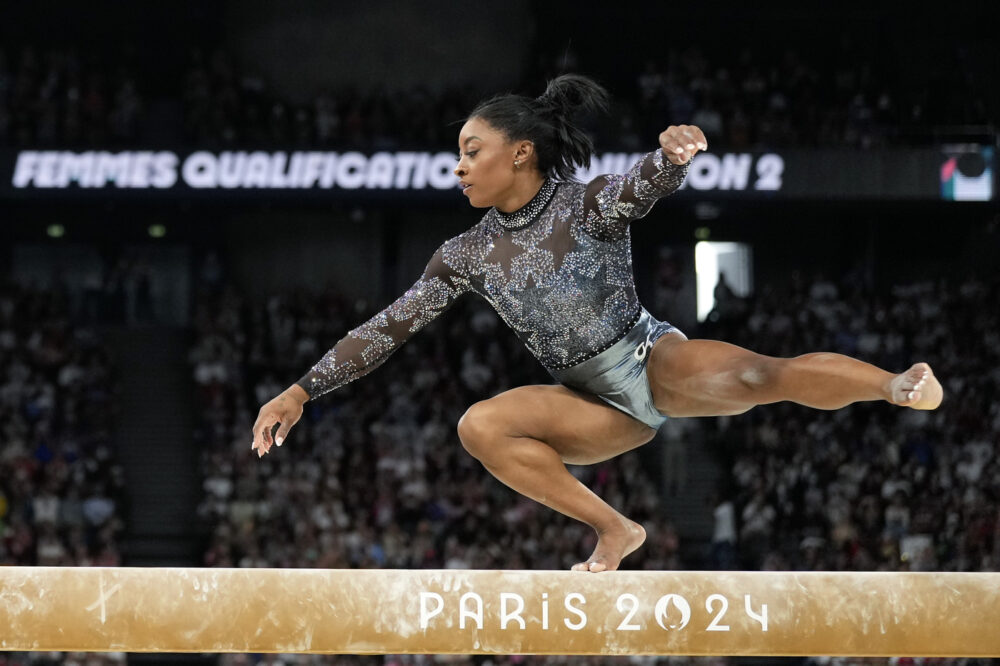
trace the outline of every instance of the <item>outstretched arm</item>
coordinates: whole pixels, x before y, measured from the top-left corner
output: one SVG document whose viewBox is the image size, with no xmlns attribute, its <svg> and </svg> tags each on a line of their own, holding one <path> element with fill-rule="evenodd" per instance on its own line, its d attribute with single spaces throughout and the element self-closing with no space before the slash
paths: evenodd
<svg viewBox="0 0 1000 666">
<path fill-rule="evenodd" d="M 268 451 L 272 443 L 271 430 L 276 423 L 281 424 L 273 440 L 280 446 L 288 431 L 300 417 L 305 402 L 342 386 L 370 372 L 380 365 L 409 338 L 450 307 L 459 296 L 469 289 L 469 282 L 444 261 L 446 243 L 433 256 L 420 279 L 392 304 L 360 326 L 352 330 L 321 358 L 316 365 L 293 385 L 261 408 L 253 430 L 253 448 L 261 456 Z"/>
<path fill-rule="evenodd" d="M 694 126 L 682 125 L 670 127 L 659 135 L 660 149 L 646 155 L 623 175 L 614 174 L 598 176 L 589 183 L 585 195 L 585 210 L 584 229 L 591 235 L 602 240 L 617 240 L 624 236 L 629 223 L 646 215 L 657 200 L 670 194 L 680 187 L 686 176 L 691 159 L 698 151 L 707 149 L 707 141 L 700 129 Z"/>
<path fill-rule="evenodd" d="M 295 383 L 314 398 L 340 387 L 374 370 L 414 334 L 451 306 L 456 299 L 468 289 L 468 282 L 460 277 L 444 262 L 443 253 L 439 248 L 420 279 L 391 305 L 360 326 L 352 330 L 307 373 Z"/>
</svg>

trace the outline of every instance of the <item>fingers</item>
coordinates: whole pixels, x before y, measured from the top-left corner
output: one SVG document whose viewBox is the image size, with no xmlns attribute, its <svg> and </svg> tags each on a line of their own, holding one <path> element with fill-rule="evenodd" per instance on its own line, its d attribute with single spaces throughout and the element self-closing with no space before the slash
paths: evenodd
<svg viewBox="0 0 1000 666">
<path fill-rule="evenodd" d="M 274 425 L 279 422 L 277 414 L 271 411 L 265 411 L 262 409 L 253 427 L 253 440 L 251 449 L 257 451 L 259 458 L 268 452 L 272 444 L 271 431 Z"/>
<path fill-rule="evenodd" d="M 278 412 L 262 408 L 253 427 L 253 442 L 250 446 L 251 451 L 257 451 L 257 457 L 261 458 L 271 450 L 271 446 L 276 445 L 281 446 L 284 442 L 289 430 L 298 422 L 299 418 L 291 414 L 279 414 Z M 278 428 L 274 433 L 273 440 L 270 434 L 276 424 Z"/>
<path fill-rule="evenodd" d="M 707 140 L 703 132 L 697 126 L 681 125 L 679 126 L 672 126 L 660 134 L 660 144 L 665 154 L 672 163 L 679 165 L 687 163 L 697 152 L 707 150 Z"/>
<path fill-rule="evenodd" d="M 272 445 L 281 446 L 288 433 L 301 417 L 302 413 L 301 404 L 295 403 L 290 404 L 280 396 L 261 408 L 257 419 L 253 427 L 253 440 L 251 449 L 257 451 L 258 458 L 268 453 Z M 272 431 L 275 425 L 279 425 L 272 439 Z"/>
<path fill-rule="evenodd" d="M 275 434 L 275 443 L 279 448 L 287 436 L 292 426 L 296 422 L 290 419 L 286 419 L 282 421 Z"/>
<path fill-rule="evenodd" d="M 707 139 L 701 129 L 695 126 L 688 126 L 690 132 L 690 136 L 693 138 L 696 145 L 701 151 L 707 150 L 708 145 L 707 143 Z"/>
<path fill-rule="evenodd" d="M 913 401 L 921 397 L 923 389 L 926 383 L 927 375 L 926 371 L 920 376 L 919 380 L 912 385 L 912 389 L 907 394 L 907 400 Z"/>
</svg>

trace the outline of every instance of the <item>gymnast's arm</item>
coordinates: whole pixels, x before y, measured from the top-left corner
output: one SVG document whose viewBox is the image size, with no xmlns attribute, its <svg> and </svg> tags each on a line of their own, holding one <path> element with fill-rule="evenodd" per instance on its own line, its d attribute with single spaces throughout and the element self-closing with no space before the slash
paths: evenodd
<svg viewBox="0 0 1000 666">
<path fill-rule="evenodd" d="M 584 202 L 584 229 L 592 236 L 602 240 L 616 240 L 624 237 L 629 223 L 646 215 L 656 201 L 676 191 L 684 181 L 692 158 L 698 151 L 707 149 L 707 141 L 700 129 L 694 126 L 681 125 L 668 127 L 659 137 L 660 149 L 647 154 L 623 175 L 615 174 L 598 176 L 587 185 Z"/>
<path fill-rule="evenodd" d="M 458 297 L 470 289 L 470 282 L 445 262 L 444 255 L 449 243 L 445 243 L 433 256 L 420 279 L 392 304 L 360 326 L 352 330 L 331 349 L 298 381 L 262 407 L 253 428 L 253 448 L 262 456 L 272 445 L 271 430 L 276 423 L 281 423 L 273 442 L 280 445 L 290 429 L 301 416 L 303 403 L 342 386 L 370 372 L 380 365 L 409 338 L 451 306 Z"/>
</svg>

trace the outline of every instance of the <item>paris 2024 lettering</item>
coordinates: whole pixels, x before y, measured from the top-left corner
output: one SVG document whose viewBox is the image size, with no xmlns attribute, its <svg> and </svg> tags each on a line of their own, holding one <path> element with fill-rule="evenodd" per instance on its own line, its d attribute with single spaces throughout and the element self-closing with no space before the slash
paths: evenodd
<svg viewBox="0 0 1000 666">
<path fill-rule="evenodd" d="M 550 599 L 549 593 L 542 593 L 539 598 L 528 600 L 523 595 L 512 592 L 500 592 L 487 614 L 487 603 L 483 595 L 470 591 L 457 598 L 450 594 L 448 600 L 441 593 L 424 591 L 419 593 L 419 626 L 422 631 L 432 628 L 438 623 L 461 630 L 484 629 L 487 623 L 494 623 L 502 630 L 526 630 L 529 623 L 537 623 L 544 632 L 562 624 L 571 631 L 579 631 L 586 628 L 592 617 L 599 617 L 603 626 L 611 614 L 617 620 L 616 631 L 640 631 L 652 620 L 664 631 L 680 631 L 700 623 L 705 631 L 727 632 L 732 630 L 731 619 L 736 614 L 750 620 L 749 626 L 761 632 L 768 632 L 768 605 L 754 601 L 748 593 L 743 596 L 741 609 L 723 594 L 712 594 L 694 603 L 705 607 L 705 614 L 694 617 L 692 601 L 679 594 L 670 593 L 660 596 L 654 604 L 643 604 L 638 596 L 628 593 L 618 594 L 612 609 L 596 604 L 589 605 L 586 596 L 578 592 L 567 593 L 560 599 Z"/>
</svg>

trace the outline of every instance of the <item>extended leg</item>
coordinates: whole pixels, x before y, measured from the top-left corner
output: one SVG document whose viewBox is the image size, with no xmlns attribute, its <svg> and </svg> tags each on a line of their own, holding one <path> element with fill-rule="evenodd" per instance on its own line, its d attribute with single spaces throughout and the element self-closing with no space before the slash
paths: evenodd
<svg viewBox="0 0 1000 666">
<path fill-rule="evenodd" d="M 921 409 L 935 409 L 944 397 L 941 387 L 927 363 L 917 363 L 904 373 L 893 374 L 861 361 L 836 353 L 813 353 L 793 358 L 776 358 L 761 355 L 731 344 L 708 340 L 686 340 L 678 336 L 664 336 L 654 347 L 648 368 L 655 403 L 660 410 L 671 416 L 704 416 L 741 413 L 755 406 L 787 400 L 819 409 L 837 409 L 858 401 L 885 400 L 893 404 Z"/>
</svg>

